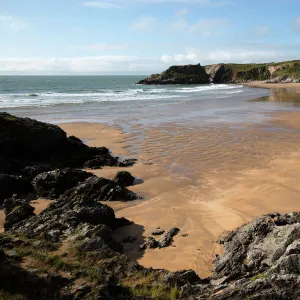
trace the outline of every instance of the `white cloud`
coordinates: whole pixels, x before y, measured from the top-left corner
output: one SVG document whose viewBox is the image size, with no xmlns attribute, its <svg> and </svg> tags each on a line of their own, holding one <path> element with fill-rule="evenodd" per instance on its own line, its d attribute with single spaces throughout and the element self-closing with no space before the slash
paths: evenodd
<svg viewBox="0 0 300 300">
<path fill-rule="evenodd" d="M 151 30 L 154 25 L 156 24 L 156 20 L 155 18 L 150 16 L 145 16 L 147 17 L 142 17 L 138 19 L 134 22 L 131 24 L 130 28 L 134 30 L 138 30 L 147 31 Z"/>
<path fill-rule="evenodd" d="M 13 16 L 1 15 L 0 16 L 0 28 L 11 31 L 16 32 L 24 30 L 27 26 L 26 22 L 19 18 Z"/>
<path fill-rule="evenodd" d="M 124 7 L 127 3 L 127 5 L 134 4 L 161 4 L 165 3 L 176 4 L 197 4 L 205 6 L 224 6 L 231 5 L 234 3 L 231 1 L 225 1 L 219 0 L 221 1 L 213 0 L 127 0 L 125 4 L 123 0 L 112 0 L 108 2 L 107 0 L 105 1 L 87 1 L 83 2 L 83 5 L 88 7 L 109 8 L 119 8 Z"/>
<path fill-rule="evenodd" d="M 263 26 L 256 27 L 252 32 L 253 35 L 257 37 L 265 37 L 269 34 L 270 30 L 268 26 L 262 25 Z"/>
<path fill-rule="evenodd" d="M 188 9 L 184 8 L 184 9 L 179 10 L 175 12 L 175 16 L 178 17 L 180 17 L 188 14 L 189 13 Z"/>
<path fill-rule="evenodd" d="M 279 61 L 295 57 L 293 56 L 289 56 L 285 51 L 259 50 L 249 50 L 242 48 L 218 50 L 216 51 L 200 51 L 194 48 L 186 48 L 184 53 L 178 54 L 167 55 L 163 55 L 159 58 L 162 62 L 168 65 L 173 64 L 180 64 L 199 63 L 203 64 L 222 63 L 236 62 L 234 63 L 257 63 L 262 62 Z"/>
<path fill-rule="evenodd" d="M 161 72 L 171 65 L 178 64 L 193 64 L 200 63 L 203 65 L 215 63 L 227 62 L 242 63 L 253 63 L 277 61 L 296 59 L 298 54 L 294 49 L 290 50 L 283 48 L 277 48 L 272 45 L 265 45 L 261 44 L 259 48 L 255 45 L 245 45 L 242 47 L 210 47 L 198 49 L 194 47 L 186 47 L 182 52 L 174 53 L 167 53 L 163 55 L 143 57 L 144 56 L 116 55 L 104 55 L 98 56 L 59 58 L 61 57 L 49 58 L 0 58 L 0 74 L 144 74 Z M 223 50 L 212 50 L 217 48 Z"/>
<path fill-rule="evenodd" d="M 300 32 L 300 16 L 298 17 L 292 21 L 292 27 L 295 31 Z"/>
</svg>

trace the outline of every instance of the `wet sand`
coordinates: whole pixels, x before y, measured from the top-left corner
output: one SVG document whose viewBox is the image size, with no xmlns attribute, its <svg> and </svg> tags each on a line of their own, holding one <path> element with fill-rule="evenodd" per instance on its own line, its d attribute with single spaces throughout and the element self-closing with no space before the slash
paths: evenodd
<svg viewBox="0 0 300 300">
<path fill-rule="evenodd" d="M 220 235 L 235 228 L 259 215 L 276 211 L 284 213 L 299 210 L 300 184 L 300 113 L 296 111 L 272 113 L 262 124 L 236 124 L 200 126 L 174 123 L 169 123 L 159 127 L 152 126 L 136 128 L 134 132 L 125 135 L 117 126 L 106 128 L 108 136 L 104 135 L 103 125 L 93 124 L 73 124 L 61 125 L 64 129 L 82 138 L 90 137 L 89 145 L 103 145 L 109 147 L 114 154 L 133 156 L 140 160 L 136 165 L 126 169 L 137 177 L 143 179 L 144 183 L 131 187 L 132 190 L 143 196 L 144 200 L 127 203 L 118 202 L 108 203 L 115 209 L 117 217 L 125 217 L 135 222 L 132 226 L 122 228 L 115 232 L 115 238 L 120 241 L 129 235 L 138 237 L 137 243 L 125 244 L 125 252 L 132 259 L 147 267 L 165 268 L 173 271 L 192 268 L 204 277 L 211 273 L 213 258 L 223 250 L 216 242 Z M 175 226 L 182 230 L 174 239 L 173 246 L 163 249 L 147 250 L 143 253 L 138 250 L 138 245 L 158 227 L 168 230 Z M 105 168 L 94 172 L 97 176 L 113 177 L 119 168 Z M 183 238 L 181 234 L 189 234 Z M 295 120 L 292 127 L 291 119 Z"/>
</svg>

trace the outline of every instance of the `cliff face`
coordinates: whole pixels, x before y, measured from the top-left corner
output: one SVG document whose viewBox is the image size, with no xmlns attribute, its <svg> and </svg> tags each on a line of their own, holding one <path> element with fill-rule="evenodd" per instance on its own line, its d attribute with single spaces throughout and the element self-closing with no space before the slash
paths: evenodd
<svg viewBox="0 0 300 300">
<path fill-rule="evenodd" d="M 199 64 L 195 65 L 172 66 L 168 69 L 160 74 L 154 74 L 147 78 L 137 83 L 141 84 L 150 84 L 148 85 L 155 84 L 205 84 L 210 82 L 209 77 L 204 68 Z"/>
<path fill-rule="evenodd" d="M 288 62 L 257 64 L 215 64 L 202 67 L 200 65 L 193 65 L 173 66 L 160 74 L 154 74 L 138 83 L 142 84 L 205 84 L 210 82 L 215 83 L 241 83 L 253 81 L 284 82 L 300 82 L 300 61 L 286 61 Z"/>
</svg>

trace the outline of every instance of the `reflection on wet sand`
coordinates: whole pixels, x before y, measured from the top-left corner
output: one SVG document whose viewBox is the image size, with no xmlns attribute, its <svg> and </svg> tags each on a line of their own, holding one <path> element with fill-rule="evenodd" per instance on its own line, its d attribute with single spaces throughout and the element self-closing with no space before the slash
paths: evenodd
<svg viewBox="0 0 300 300">
<path fill-rule="evenodd" d="M 278 102 L 287 105 L 298 107 L 300 106 L 300 87 L 298 88 L 282 88 L 272 89 L 271 94 L 270 96 L 266 96 L 258 98 L 259 99 L 249 100 L 249 102 L 264 102 L 268 101 L 273 102 Z"/>
</svg>

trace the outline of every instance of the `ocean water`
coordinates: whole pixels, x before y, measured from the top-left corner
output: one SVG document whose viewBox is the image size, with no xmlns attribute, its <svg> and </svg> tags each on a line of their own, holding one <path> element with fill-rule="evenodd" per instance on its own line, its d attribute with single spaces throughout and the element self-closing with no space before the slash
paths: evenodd
<svg viewBox="0 0 300 300">
<path fill-rule="evenodd" d="M 156 86 L 136 85 L 137 81 L 146 76 L 0 76 L 0 110 L 20 116 L 27 116 L 55 123 L 77 121 L 84 121 L 97 122 L 127 126 L 142 124 L 186 120 L 201 122 L 217 122 L 237 121 L 248 119 L 254 122 L 259 121 L 262 117 L 262 113 L 277 109 L 276 105 L 263 102 L 249 102 L 248 100 L 271 95 L 268 89 L 251 88 L 241 85 L 220 84 L 198 85 L 176 85 Z"/>
</svg>

